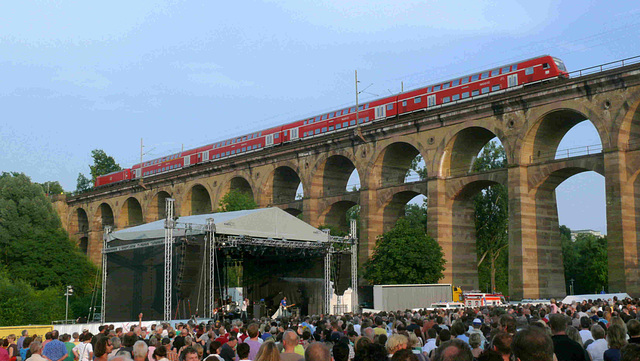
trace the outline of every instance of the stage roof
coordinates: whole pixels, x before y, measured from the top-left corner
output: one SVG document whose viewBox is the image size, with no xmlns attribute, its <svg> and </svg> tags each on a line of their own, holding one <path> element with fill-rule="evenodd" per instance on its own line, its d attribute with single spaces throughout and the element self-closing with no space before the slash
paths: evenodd
<svg viewBox="0 0 640 361">
<path fill-rule="evenodd" d="M 328 240 L 328 235 L 277 207 L 258 209 L 178 217 L 173 233 L 174 237 L 179 237 L 193 235 L 202 235 L 206 233 L 207 219 L 213 218 L 216 228 L 216 235 L 246 236 L 250 237 L 293 240 L 300 241 L 323 242 Z M 108 241 L 122 240 L 127 241 L 145 241 L 164 238 L 165 232 L 165 220 L 159 220 L 110 233 Z"/>
</svg>

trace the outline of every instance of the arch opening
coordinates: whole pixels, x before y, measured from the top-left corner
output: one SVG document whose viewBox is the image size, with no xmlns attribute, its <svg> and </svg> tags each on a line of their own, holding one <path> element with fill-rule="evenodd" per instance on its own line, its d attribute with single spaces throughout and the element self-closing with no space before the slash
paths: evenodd
<svg viewBox="0 0 640 361">
<path fill-rule="evenodd" d="M 81 237 L 80 240 L 79 245 L 80 251 L 86 255 L 88 255 L 88 237 Z"/>
<path fill-rule="evenodd" d="M 592 154 L 601 153 L 603 149 L 601 140 L 596 128 L 595 127 L 592 122 L 585 119 L 575 124 L 563 134 L 552 159 L 562 159 Z"/>
<path fill-rule="evenodd" d="M 543 270 L 539 274 L 538 280 L 541 290 L 549 289 L 549 294 L 574 293 L 589 293 L 608 288 L 607 247 L 598 247 L 599 236 L 606 233 L 606 202 L 604 192 L 604 177 L 596 172 L 581 167 L 570 167 L 554 171 L 536 190 L 536 228 L 538 248 L 538 263 Z M 589 249 L 584 249 L 582 241 L 584 237 L 591 238 Z M 604 253 L 604 260 L 602 253 L 587 254 L 598 249 Z M 605 264 L 605 269 L 596 269 L 592 267 Z"/>
<path fill-rule="evenodd" d="M 148 215 L 149 219 L 153 221 L 157 220 L 166 219 L 166 199 L 171 198 L 171 196 L 168 192 L 164 191 L 160 191 L 155 195 L 149 204 Z"/>
<path fill-rule="evenodd" d="M 125 202 L 122 207 L 121 211 L 120 222 L 122 227 L 120 228 L 135 226 L 143 223 L 143 215 L 141 206 L 138 200 L 133 197 L 129 197 Z"/>
<path fill-rule="evenodd" d="M 387 232 L 395 226 L 399 218 L 404 217 L 409 219 L 416 226 L 422 226 L 426 233 L 426 196 L 423 195 L 414 191 L 403 191 L 394 194 L 388 203 L 384 207 L 382 211 L 383 223 L 383 232 Z"/>
<path fill-rule="evenodd" d="M 342 194 L 360 188 L 360 178 L 354 163 L 347 157 L 340 155 L 332 155 L 325 162 L 322 174 L 322 191 L 324 196 L 328 196 Z"/>
<path fill-rule="evenodd" d="M 241 177 L 233 177 L 229 183 L 229 187 L 228 191 L 235 190 L 236 190 L 249 195 L 253 198 L 254 198 L 253 190 L 252 190 L 251 186 L 247 180 L 245 178 Z"/>
<path fill-rule="evenodd" d="M 111 207 L 107 204 L 106 203 L 102 203 L 99 207 L 99 209 L 100 230 L 104 230 L 104 227 L 109 226 L 113 227 L 115 224 L 113 211 Z"/>
<path fill-rule="evenodd" d="M 343 200 L 333 203 L 326 211 L 321 219 L 320 225 L 318 228 L 322 229 L 325 228 L 329 228 L 332 235 L 339 236 L 343 236 L 348 234 L 350 230 L 350 219 L 358 219 L 359 215 L 359 205 L 355 202 Z"/>
<path fill-rule="evenodd" d="M 85 210 L 81 208 L 77 208 L 76 214 L 77 224 L 77 233 L 87 233 L 89 230 L 89 223 L 87 214 Z"/>
<path fill-rule="evenodd" d="M 298 198 L 299 190 L 302 190 L 302 199 L 303 193 L 303 187 L 300 178 L 295 170 L 287 166 L 282 166 L 275 169 L 273 176 L 272 192 L 273 198 L 273 203 L 278 204 L 293 202 Z"/>
<path fill-rule="evenodd" d="M 425 180 L 427 177 L 427 170 L 425 162 L 422 156 L 419 153 L 411 162 L 410 168 L 408 170 L 405 175 L 404 183 L 408 183 Z"/>
<path fill-rule="evenodd" d="M 204 186 L 198 184 L 193 186 L 191 190 L 190 199 L 191 209 L 190 209 L 192 215 L 212 213 L 211 200 L 209 193 Z"/>
<path fill-rule="evenodd" d="M 302 214 L 302 210 L 295 208 L 289 208 L 285 209 L 286 212 L 296 217 L 297 217 Z"/>
<path fill-rule="evenodd" d="M 414 160 L 420 153 L 413 145 L 402 142 L 394 143 L 385 148 L 377 161 L 378 165 L 376 168 L 381 170 L 379 172 L 380 185 L 383 187 L 396 185 L 404 183 L 411 168 Z"/>
<path fill-rule="evenodd" d="M 458 132 L 450 141 L 446 148 L 442 166 L 442 170 L 445 176 L 456 176 L 463 175 L 477 171 L 484 170 L 479 162 L 476 161 L 481 153 L 487 151 L 487 146 L 492 146 L 496 148 L 502 147 L 502 143 L 493 132 L 485 128 L 477 127 L 469 127 Z M 504 163 L 506 164 L 506 158 Z"/>
</svg>

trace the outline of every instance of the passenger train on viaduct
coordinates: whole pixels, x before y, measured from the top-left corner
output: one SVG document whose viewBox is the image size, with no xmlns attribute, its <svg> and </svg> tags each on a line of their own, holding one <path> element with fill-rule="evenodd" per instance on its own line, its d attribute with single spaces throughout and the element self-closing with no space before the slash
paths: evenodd
<svg viewBox="0 0 640 361">
<path fill-rule="evenodd" d="M 267 148 L 291 142 L 303 141 L 307 139 L 352 128 L 418 111 L 424 111 L 457 104 L 499 93 L 517 89 L 530 84 L 569 76 L 564 64 L 560 59 L 545 55 L 457 78 L 371 101 L 360 105 L 332 111 L 286 124 L 221 141 L 144 162 L 123 170 L 97 177 L 94 187 L 99 187 L 115 183 L 141 179 L 206 162 L 211 162 L 251 152 L 258 152 Z"/>
</svg>

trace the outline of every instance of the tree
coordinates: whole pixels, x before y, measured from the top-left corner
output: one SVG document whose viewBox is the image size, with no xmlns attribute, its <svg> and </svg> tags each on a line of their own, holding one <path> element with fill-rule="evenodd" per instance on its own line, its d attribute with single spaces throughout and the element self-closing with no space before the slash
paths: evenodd
<svg viewBox="0 0 640 361">
<path fill-rule="evenodd" d="M 241 210 L 254 209 L 258 207 L 256 203 L 251 195 L 245 192 L 236 189 L 232 189 L 220 200 L 219 207 L 219 212 L 228 212 Z"/>
<path fill-rule="evenodd" d="M 421 155 L 418 155 L 412 160 L 409 168 L 406 173 L 405 177 L 409 176 L 412 171 L 418 174 L 420 180 L 425 180 L 427 177 L 427 170 L 426 166 L 422 167 L 420 164 L 422 160 L 423 159 Z"/>
<path fill-rule="evenodd" d="M 90 294 L 97 269 L 69 238 L 62 226 L 60 220 L 51 203 L 46 197 L 41 186 L 31 182 L 27 175 L 16 173 L 1 173 L 0 178 L 0 261 L 12 277 L 25 280 L 37 290 L 43 290 L 48 287 L 67 285 L 73 285 L 77 295 Z"/>
<path fill-rule="evenodd" d="M 92 185 L 92 184 L 91 180 L 87 178 L 84 174 L 80 173 L 79 174 L 77 180 L 77 184 L 76 191 L 78 192 L 82 192 L 91 189 Z"/>
<path fill-rule="evenodd" d="M 573 242 L 571 238 L 571 232 L 569 228 L 561 225 L 560 230 L 562 245 L 564 270 L 567 293 L 570 292 L 570 280 L 574 279 L 574 294 L 597 293 L 604 289 L 608 289 L 608 260 L 607 241 L 606 237 L 600 237 L 590 234 L 578 234 Z"/>
<path fill-rule="evenodd" d="M 411 223 L 415 227 L 421 229 L 426 233 L 427 229 L 427 207 L 426 196 L 421 205 L 415 204 L 407 204 L 405 207 L 405 219 Z"/>
<path fill-rule="evenodd" d="M 415 227 L 406 219 L 400 218 L 393 229 L 379 237 L 372 257 L 364 265 L 364 278 L 373 284 L 405 284 L 436 283 L 445 276 L 443 274 L 445 261 L 442 249 L 434 239 L 426 235 L 422 230 Z"/>
<path fill-rule="evenodd" d="M 48 181 L 41 184 L 39 184 L 42 188 L 45 194 L 50 195 L 59 194 L 63 194 L 64 190 L 58 181 Z"/>
<path fill-rule="evenodd" d="M 476 236 L 476 245 L 479 259 L 478 263 L 480 284 L 486 284 L 489 280 L 492 292 L 497 291 L 497 279 L 501 280 L 499 288 L 506 294 L 508 287 L 508 260 L 507 256 L 508 240 L 508 196 L 506 187 L 499 185 L 493 185 L 483 190 L 474 197 Z M 474 171 L 484 171 L 506 167 L 506 156 L 503 146 L 496 142 L 491 141 L 482 149 L 473 166 Z"/>
<path fill-rule="evenodd" d="M 59 320 L 64 318 L 64 304 L 62 287 L 49 287 L 43 290 L 37 290 L 24 280 L 10 276 L 5 272 L 0 272 L 0 309 L 0 326 L 9 326 L 33 324 L 50 324 L 55 320 Z"/>
<path fill-rule="evenodd" d="M 103 150 L 99 149 L 95 149 L 91 152 L 93 160 L 93 165 L 90 165 L 90 172 L 92 177 L 92 181 L 95 182 L 98 176 L 103 175 L 122 170 L 119 164 L 117 164 L 114 158 L 106 154 Z"/>
</svg>

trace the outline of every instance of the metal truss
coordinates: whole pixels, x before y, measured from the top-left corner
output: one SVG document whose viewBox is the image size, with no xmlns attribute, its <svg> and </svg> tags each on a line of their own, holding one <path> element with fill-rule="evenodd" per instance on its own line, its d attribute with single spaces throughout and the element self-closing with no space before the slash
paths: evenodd
<svg viewBox="0 0 640 361">
<path fill-rule="evenodd" d="M 358 298 L 358 247 L 357 228 L 357 224 L 355 219 L 351 219 L 350 226 L 350 238 L 352 242 L 351 247 L 351 280 L 352 294 L 351 299 L 352 303 L 352 307 L 351 311 L 354 313 L 358 312 L 359 303 Z"/>
<path fill-rule="evenodd" d="M 165 266 L 164 279 L 164 316 L 163 320 L 167 321 L 171 320 L 172 300 L 172 278 L 173 244 L 173 231 L 175 226 L 174 215 L 174 199 L 170 198 L 167 198 L 165 204 L 167 217 L 165 221 L 164 255 Z"/>
<path fill-rule="evenodd" d="M 214 221 L 215 219 L 211 218 L 207 220 L 208 232 L 207 237 L 205 240 L 205 255 L 207 251 L 209 258 L 208 266 L 209 264 L 208 280 L 208 284 L 206 288 L 208 291 L 208 298 L 206 303 L 205 303 L 208 307 L 208 314 L 210 318 L 214 318 L 215 298 L 215 265 L 216 261 L 215 257 L 216 241 L 215 233 L 216 229 Z M 207 292 L 204 293 L 207 295 Z"/>
<path fill-rule="evenodd" d="M 112 226 L 105 226 L 104 229 L 103 240 L 102 263 L 102 279 L 101 306 L 100 310 L 101 314 L 101 321 L 102 323 L 106 322 L 106 303 L 107 281 L 107 253 L 106 251 L 108 235 L 112 232 Z"/>
</svg>

